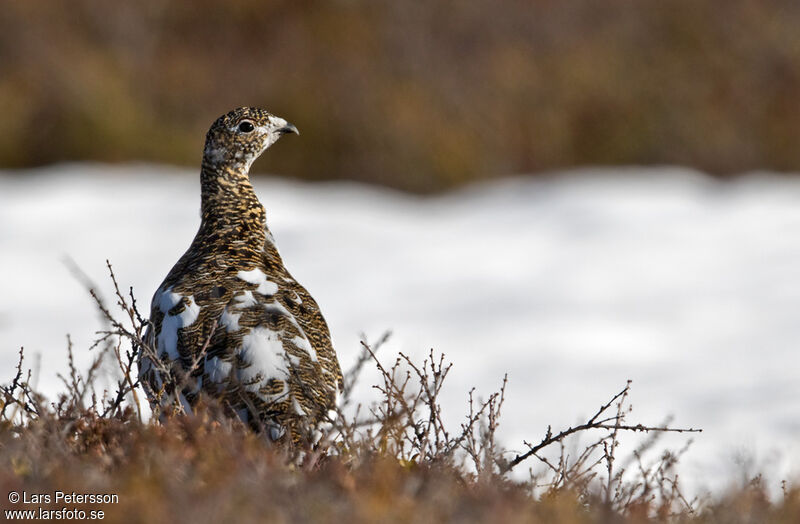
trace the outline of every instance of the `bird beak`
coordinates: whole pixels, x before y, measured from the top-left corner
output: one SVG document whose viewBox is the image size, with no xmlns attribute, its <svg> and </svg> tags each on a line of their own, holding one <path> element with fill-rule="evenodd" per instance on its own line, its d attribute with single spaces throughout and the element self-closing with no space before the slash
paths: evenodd
<svg viewBox="0 0 800 524">
<path fill-rule="evenodd" d="M 293 133 L 299 135 L 299 131 L 295 125 L 288 123 L 286 125 L 278 129 L 279 134 L 284 134 Z"/>
</svg>

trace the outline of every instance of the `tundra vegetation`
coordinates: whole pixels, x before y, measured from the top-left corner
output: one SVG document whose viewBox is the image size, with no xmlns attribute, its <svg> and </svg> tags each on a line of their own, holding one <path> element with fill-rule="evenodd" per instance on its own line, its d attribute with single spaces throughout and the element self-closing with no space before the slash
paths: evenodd
<svg viewBox="0 0 800 524">
<path fill-rule="evenodd" d="M 56 399 L 47 399 L 35 390 L 22 348 L 14 375 L 0 390 L 0 480 L 4 491 L 31 495 L 61 492 L 117 495 L 112 503 L 85 502 L 71 505 L 87 512 L 104 510 L 104 520 L 115 522 L 173 521 L 178 522 L 344 521 L 585 522 L 696 522 L 700 523 L 797 522 L 800 512 L 800 490 L 783 481 L 779 497 L 769 497 L 769 483 L 758 475 L 733 483 L 727 492 L 688 498 L 676 468 L 697 429 L 635 423 L 630 405 L 631 382 L 601 405 L 584 423 L 566 428 L 547 428 L 520 451 L 510 452 L 497 439 L 507 380 L 493 393 L 481 399 L 474 390 L 468 392 L 464 420 L 458 427 L 445 427 L 439 397 L 452 365 L 433 351 L 420 363 L 403 354 L 390 359 L 379 354 L 388 334 L 373 342 L 363 341 L 360 357 L 346 373 L 339 414 L 317 442 L 292 446 L 278 446 L 224 414 L 225 410 L 209 398 L 190 416 L 169 408 L 148 418 L 142 410 L 134 347 L 142 347 L 145 325 L 132 290 L 123 293 L 109 264 L 116 297 L 111 304 L 89 289 L 106 323 L 93 346 L 94 360 L 85 372 L 75 368 L 72 345 L 68 337 L 66 373 L 59 376 L 64 387 Z M 378 368 L 377 400 L 369 405 L 355 405 L 353 393 L 366 366 Z M 40 507 L 55 511 L 65 505 L 51 499 L 13 505 L 3 500 L 3 510 Z M 661 449 L 659 438 L 667 432 L 687 433 L 685 444 L 678 449 Z M 115 371 L 113 387 L 100 387 L 109 361 Z M 648 435 L 632 447 L 625 441 L 636 432 Z"/>
</svg>

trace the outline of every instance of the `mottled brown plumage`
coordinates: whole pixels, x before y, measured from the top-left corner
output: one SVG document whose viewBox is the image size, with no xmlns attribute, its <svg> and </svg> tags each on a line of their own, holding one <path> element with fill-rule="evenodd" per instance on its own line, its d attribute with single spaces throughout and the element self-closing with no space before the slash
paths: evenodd
<svg viewBox="0 0 800 524">
<path fill-rule="evenodd" d="M 151 401 L 159 406 L 180 403 L 188 412 L 203 393 L 219 400 L 224 407 L 258 430 L 264 429 L 273 440 L 283 439 L 287 428 L 294 441 L 326 420 L 336 403 L 342 377 L 326 323 L 314 299 L 286 270 L 267 225 L 265 211 L 255 194 L 247 173 L 253 161 L 283 134 L 297 131 L 295 127 L 261 109 L 239 108 L 217 119 L 207 134 L 201 173 L 201 225 L 188 251 L 179 259 L 153 297 L 148 337 L 159 363 L 144 351 L 140 363 L 140 376 Z M 183 383 L 182 391 L 169 391 L 176 376 Z M 164 380 L 167 371 L 173 380 Z"/>
</svg>

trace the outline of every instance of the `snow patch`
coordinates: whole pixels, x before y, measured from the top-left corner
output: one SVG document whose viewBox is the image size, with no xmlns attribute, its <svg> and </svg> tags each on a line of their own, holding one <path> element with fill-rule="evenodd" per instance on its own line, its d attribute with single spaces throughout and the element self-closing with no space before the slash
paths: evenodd
<svg viewBox="0 0 800 524">
<path fill-rule="evenodd" d="M 387 358 L 401 349 L 420 362 L 432 347 L 456 363 L 443 397 L 445 423 L 460 424 L 466 391 L 474 385 L 484 393 L 494 391 L 506 370 L 510 372 L 502 440 L 512 446 L 549 425 L 564 427 L 633 378 L 637 420 L 652 421 L 674 412 L 677 425 L 700 426 L 706 430 L 688 452 L 685 465 L 700 461 L 721 468 L 733 450 L 742 449 L 760 458 L 779 452 L 769 478 L 794 478 L 800 458 L 796 411 L 800 400 L 800 361 L 796 356 L 800 330 L 800 287 L 795 285 L 800 265 L 800 177 L 755 173 L 722 183 L 683 168 L 616 168 L 570 171 L 543 177 L 509 178 L 423 199 L 353 183 L 307 183 L 255 176 L 252 183 L 266 206 L 287 265 L 321 306 L 343 368 L 348 368 L 359 354 L 359 332 L 374 339 L 391 327 L 394 334 L 384 350 Z M 114 296 L 103 260 L 112 259 L 117 276 L 141 298 L 157 288 L 197 231 L 198 171 L 146 165 L 121 166 L 72 164 L 0 172 L 0 225 L 0 305 L 0 346 L 43 355 L 39 384 L 48 396 L 58 392 L 64 332 L 72 332 L 75 348 L 88 348 L 98 327 L 94 309 L 59 260 L 67 254 L 110 296 Z M 0 352 L 1 383 L 14 377 L 15 351 Z M 237 307 L 259 307 L 254 285 L 233 300 Z M 89 366 L 90 351 L 76 352 L 77 366 Z M 356 400 L 367 402 L 373 397 L 365 387 Z M 544 398 L 531 411 L 530 398 Z M 274 281 L 293 282 L 287 274 Z"/>
</svg>

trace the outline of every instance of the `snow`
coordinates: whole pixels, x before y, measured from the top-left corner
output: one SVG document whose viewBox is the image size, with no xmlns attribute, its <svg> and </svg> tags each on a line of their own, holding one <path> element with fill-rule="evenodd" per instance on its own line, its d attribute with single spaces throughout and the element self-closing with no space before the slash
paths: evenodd
<svg viewBox="0 0 800 524">
<path fill-rule="evenodd" d="M 655 424 L 674 414 L 673 425 L 704 428 L 683 463 L 689 475 L 716 487 L 734 466 L 734 458 L 749 455 L 774 482 L 797 475 L 800 455 L 800 179 L 757 172 L 732 182 L 716 182 L 696 172 L 674 168 L 581 170 L 540 178 L 512 178 L 435 197 L 414 197 L 351 183 L 307 184 L 273 178 L 253 178 L 287 267 L 321 305 L 345 370 L 357 358 L 360 332 L 375 340 L 388 328 L 395 334 L 380 353 L 389 363 L 400 350 L 421 361 L 431 347 L 455 363 L 444 396 L 447 420 L 461 423 L 471 386 L 486 398 L 510 374 L 501 427 L 501 441 L 518 450 L 522 441 L 540 439 L 549 423 L 556 430 L 588 416 L 632 379 L 633 421 Z M 43 356 L 39 383 L 47 393 L 59 389 L 55 375 L 65 364 L 66 332 L 72 335 L 79 363 L 88 364 L 93 333 L 102 326 L 90 298 L 63 260 L 73 259 L 113 304 L 104 261 L 109 258 L 124 289 L 132 284 L 142 310 L 148 312 L 150 296 L 190 243 L 199 223 L 199 173 L 154 166 L 61 165 L 22 173 L 0 172 L 0 382 L 11 378 L 19 345 Z M 368 379 L 359 385 L 362 399 L 372 395 Z"/>
</svg>

